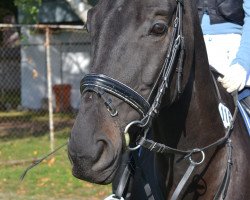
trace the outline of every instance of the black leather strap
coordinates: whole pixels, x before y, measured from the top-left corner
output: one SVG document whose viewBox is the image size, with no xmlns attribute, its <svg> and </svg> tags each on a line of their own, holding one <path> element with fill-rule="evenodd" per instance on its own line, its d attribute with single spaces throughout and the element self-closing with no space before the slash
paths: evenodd
<svg viewBox="0 0 250 200">
<path fill-rule="evenodd" d="M 185 156 L 193 152 L 191 151 L 183 151 L 178 149 L 172 148 L 161 143 L 154 142 L 153 140 L 147 139 L 143 137 L 139 136 L 139 140 L 138 140 L 137 144 L 151 151 L 158 153 L 166 154 L 167 153 L 177 154 Z"/>
<path fill-rule="evenodd" d="M 192 163 L 190 163 L 190 164 L 184 175 L 179 183 L 176 188 L 171 198 L 171 200 L 177 200 L 184 187 L 192 173 L 195 168 L 195 165 Z"/>
<path fill-rule="evenodd" d="M 129 87 L 122 83 L 103 74 L 88 74 L 84 76 L 84 77 L 81 81 L 80 90 L 82 94 L 84 92 L 88 90 L 96 91 L 92 88 L 99 88 L 110 94 L 111 94 L 124 101 L 130 105 L 138 111 L 144 115 L 142 116 L 146 115 L 146 114 L 150 107 L 149 103 L 138 93 Z"/>
<path fill-rule="evenodd" d="M 227 194 L 228 187 L 230 182 L 231 175 L 233 162 L 232 157 L 232 143 L 230 139 L 229 139 L 227 143 L 227 152 L 228 156 L 227 161 L 227 167 L 221 184 L 214 198 L 214 200 L 225 199 Z"/>
<path fill-rule="evenodd" d="M 129 164 L 128 163 L 124 170 L 119 183 L 117 188 L 115 192 L 115 198 L 116 196 L 119 200 L 122 196 L 123 198 L 124 193 L 128 183 L 130 176 L 131 176 L 131 172 L 129 168 Z"/>
</svg>

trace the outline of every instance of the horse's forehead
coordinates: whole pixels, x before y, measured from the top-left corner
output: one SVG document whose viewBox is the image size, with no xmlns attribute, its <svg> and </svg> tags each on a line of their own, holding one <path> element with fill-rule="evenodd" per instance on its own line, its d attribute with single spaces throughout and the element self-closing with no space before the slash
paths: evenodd
<svg viewBox="0 0 250 200">
<path fill-rule="evenodd" d="M 176 5 L 176 1 L 174 0 L 153 0 L 155 1 L 149 0 L 113 0 L 117 3 L 112 5 L 117 6 L 128 6 L 128 7 L 132 6 L 136 7 L 134 6 L 139 6 L 140 8 L 155 7 L 160 7 L 172 4 L 174 2 Z"/>
<path fill-rule="evenodd" d="M 125 12 L 130 10 L 134 10 L 138 12 L 142 12 L 143 11 L 147 12 L 147 11 L 159 8 L 168 10 L 168 9 L 173 7 L 173 5 L 176 5 L 176 0 L 112 0 L 106 1 L 108 0 L 101 0 L 104 2 L 102 3 L 101 3 L 98 10 L 100 11 L 98 12 L 106 13 L 110 11 L 118 9 L 119 10 L 125 10 Z"/>
</svg>

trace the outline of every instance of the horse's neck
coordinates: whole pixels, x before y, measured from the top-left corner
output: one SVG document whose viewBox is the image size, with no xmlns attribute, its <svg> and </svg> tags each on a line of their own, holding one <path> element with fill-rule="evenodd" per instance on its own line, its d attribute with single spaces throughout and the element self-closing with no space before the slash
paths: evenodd
<svg viewBox="0 0 250 200">
<path fill-rule="evenodd" d="M 196 59 L 195 62 L 194 82 L 191 89 L 191 97 L 186 120 L 185 124 L 186 128 L 186 136 L 191 138 L 189 139 L 194 139 L 196 145 L 205 145 L 213 141 L 218 138 L 222 137 L 225 133 L 222 121 L 219 112 L 218 108 L 219 102 L 218 95 L 214 83 L 207 63 L 208 62 Z"/>
<path fill-rule="evenodd" d="M 190 150 L 196 148 L 201 148 L 215 141 L 220 138 L 225 134 L 221 119 L 220 118 L 218 108 L 218 101 L 213 81 L 209 70 L 208 65 L 205 61 L 199 60 L 197 55 L 190 75 L 190 79 L 187 84 L 179 101 L 174 103 L 171 107 L 163 109 L 160 114 L 154 126 L 156 140 L 164 143 L 172 147 L 182 150 Z M 158 169 L 167 182 L 163 183 L 167 186 L 168 195 L 172 193 L 176 185 L 187 169 L 189 163 L 184 161 L 179 163 L 174 162 L 173 156 L 162 156 L 157 158 L 158 165 Z M 208 68 L 204 68 L 206 64 Z M 223 156 L 226 152 L 222 152 Z M 175 159 L 179 159 L 178 155 Z M 208 158 L 212 156 L 209 155 Z"/>
<path fill-rule="evenodd" d="M 201 51 L 195 58 L 188 80 L 180 99 L 171 106 L 162 110 L 155 124 L 156 139 L 174 147 L 187 148 L 197 148 L 208 144 L 223 136 L 225 133 L 222 121 L 219 113 L 218 106 L 219 102 L 214 83 L 206 60 L 199 59 L 207 56 Z"/>
<path fill-rule="evenodd" d="M 182 95 L 178 102 L 174 103 L 171 107 L 162 109 L 154 124 L 154 139 L 159 142 L 162 142 L 170 146 L 175 148 L 188 150 L 196 148 L 201 148 L 216 141 L 224 136 L 225 132 L 218 108 L 219 103 L 214 83 L 210 74 L 205 48 L 202 38 L 201 32 L 195 31 L 194 37 L 195 39 L 193 66 L 191 70 L 190 76 Z M 210 191 L 214 196 L 214 193 L 223 179 L 224 171 L 227 159 L 227 152 L 226 148 L 221 148 L 218 152 L 212 149 L 206 152 L 206 159 L 204 164 L 199 167 L 199 172 L 207 182 Z M 162 156 L 157 154 L 156 161 L 156 171 L 160 173 L 159 177 L 165 177 L 160 180 L 165 180 L 165 182 L 159 181 L 162 187 L 166 186 L 167 196 L 171 195 L 176 185 L 187 169 L 189 163 L 184 161 L 178 163 L 174 161 L 174 155 Z M 249 138 L 246 138 L 246 133 L 243 140 L 240 135 L 239 119 L 234 128 L 232 138 L 234 145 L 243 152 L 249 152 L 250 150 Z M 221 91 L 221 93 L 226 104 L 231 110 L 233 113 L 233 105 L 231 100 L 228 101 L 229 95 Z M 250 161 L 239 157 L 234 157 L 238 164 L 246 166 L 241 162 L 245 162 L 248 165 Z M 247 178 L 250 178 L 250 173 L 244 168 L 241 174 L 245 174 Z M 212 175 L 215 179 L 211 182 L 210 178 Z M 222 169 L 220 170 L 213 170 L 215 169 Z M 235 175 L 233 171 L 232 176 Z"/>
<path fill-rule="evenodd" d="M 218 106 L 219 102 L 214 83 L 210 73 L 207 61 L 199 59 L 197 58 L 203 58 L 204 54 L 200 53 L 195 56 L 193 68 L 190 74 L 190 78 L 180 99 L 171 107 L 163 109 L 155 123 L 155 139 L 168 145 L 180 149 L 187 150 L 204 147 L 216 141 L 225 135 L 225 130 L 219 113 Z M 196 169 L 195 174 L 201 174 L 209 186 L 212 196 L 217 189 L 223 178 L 224 172 L 226 168 L 227 154 L 227 148 L 222 148 L 217 152 L 215 147 L 206 152 L 206 159 L 204 163 Z M 166 181 L 164 184 L 167 185 L 167 195 L 171 195 L 176 186 L 187 169 L 189 164 L 188 161 L 176 162 L 174 161 L 180 157 L 173 159 L 173 156 L 157 156 L 157 170 Z M 236 122 L 232 135 L 233 145 L 239 150 L 246 153 L 246 149 L 250 150 L 249 138 L 242 139 L 239 126 L 239 121 Z M 233 102 L 229 95 L 220 90 L 222 97 L 226 104 L 231 110 L 233 113 Z M 244 165 L 244 162 L 248 162 L 250 161 L 234 157 L 238 163 Z M 208 177 L 215 175 L 216 179 L 211 181 Z M 247 173 L 244 167 L 244 173 L 247 174 Z M 247 142 L 247 146 L 243 144 Z M 222 169 L 218 170 L 214 171 L 214 169 Z M 247 176 L 249 177 L 249 172 Z"/>
</svg>

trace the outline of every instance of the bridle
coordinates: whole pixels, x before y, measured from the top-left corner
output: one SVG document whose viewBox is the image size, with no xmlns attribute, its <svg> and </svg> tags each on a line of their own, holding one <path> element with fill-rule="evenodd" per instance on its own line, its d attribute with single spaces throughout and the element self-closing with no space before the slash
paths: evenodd
<svg viewBox="0 0 250 200">
<path fill-rule="evenodd" d="M 142 116 L 142 119 L 130 122 L 126 127 L 124 133 L 128 135 L 129 129 L 133 126 L 138 126 L 143 130 L 144 135 L 138 137 L 137 146 L 128 148 L 131 152 L 141 147 L 148 149 L 153 152 L 166 154 L 167 153 L 181 155 L 181 159 L 188 158 L 190 162 L 189 166 L 173 194 L 171 200 L 177 199 L 196 166 L 202 164 L 205 159 L 205 151 L 213 147 L 217 147 L 223 144 L 228 144 L 228 155 L 229 159 L 226 172 L 222 183 L 220 186 L 215 198 L 216 199 L 226 194 L 227 187 L 229 183 L 231 170 L 231 142 L 229 139 L 237 113 L 237 105 L 235 108 L 231 122 L 229 126 L 226 130 L 225 136 L 211 144 L 201 148 L 196 148 L 189 150 L 182 150 L 173 148 L 147 139 L 147 134 L 151 127 L 152 121 L 156 116 L 160 108 L 162 99 L 166 92 L 169 88 L 170 80 L 173 71 L 177 71 L 176 88 L 174 100 L 180 92 L 181 94 L 181 85 L 183 65 L 184 55 L 184 38 L 182 30 L 183 0 L 177 0 L 177 5 L 173 28 L 169 45 L 161 71 L 152 89 L 148 98 L 146 99 L 130 87 L 118 81 L 103 74 L 88 74 L 82 79 L 80 88 L 82 96 L 86 92 L 93 92 L 103 99 L 106 106 L 112 117 L 115 117 L 118 113 L 111 100 L 110 95 L 114 96 L 130 105 L 133 108 Z M 123 192 L 126 184 L 128 184 L 121 181 L 118 187 L 118 192 L 108 199 L 122 199 Z M 201 161 L 194 161 L 192 156 L 199 153 L 201 154 Z M 125 179 L 125 181 L 130 174 L 126 171 L 121 179 L 121 180 Z M 177 62 L 177 66 L 175 69 L 174 67 Z M 217 95 L 219 92 L 217 88 Z"/>
<path fill-rule="evenodd" d="M 142 115 L 142 119 L 138 121 L 134 121 L 128 124 L 128 125 L 125 129 L 125 133 L 132 125 L 136 125 L 142 128 L 147 128 L 151 126 L 152 119 L 154 118 L 160 109 L 161 101 L 166 91 L 169 87 L 169 83 L 170 77 L 174 69 L 174 65 L 176 61 L 179 52 L 178 66 L 176 70 L 177 72 L 177 77 L 176 81 L 177 87 L 176 95 L 181 92 L 181 85 L 182 67 L 184 56 L 184 39 L 182 31 L 182 0 L 177 1 L 176 17 L 174 21 L 172 34 L 169 46 L 160 74 L 155 82 L 153 87 L 147 100 L 130 87 L 114 79 L 103 74 L 88 74 L 81 80 L 80 89 L 82 96 L 86 91 L 95 92 L 100 97 L 104 100 L 104 103 L 112 116 L 116 116 L 117 111 L 112 104 L 111 98 L 109 98 L 109 94 L 114 96 L 120 99 L 128 104 L 132 107 L 139 113 Z M 153 95 L 155 91 L 157 91 L 156 95 Z"/>
</svg>

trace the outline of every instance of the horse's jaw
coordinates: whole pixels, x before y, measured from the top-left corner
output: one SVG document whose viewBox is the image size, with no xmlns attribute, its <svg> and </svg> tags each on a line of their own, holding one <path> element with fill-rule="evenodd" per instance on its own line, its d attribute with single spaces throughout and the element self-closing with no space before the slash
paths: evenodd
<svg viewBox="0 0 250 200">
<path fill-rule="evenodd" d="M 72 164 L 72 174 L 77 178 L 94 183 L 101 184 L 107 184 L 111 183 L 116 173 L 118 166 L 119 168 L 120 153 L 119 149 L 117 150 L 114 149 L 113 145 L 109 144 L 105 141 L 98 141 L 93 148 L 87 147 L 90 151 L 88 152 L 84 151 L 84 153 L 77 152 L 75 148 L 71 148 L 76 146 L 76 142 L 70 139 L 68 149 L 68 154 Z"/>
</svg>

